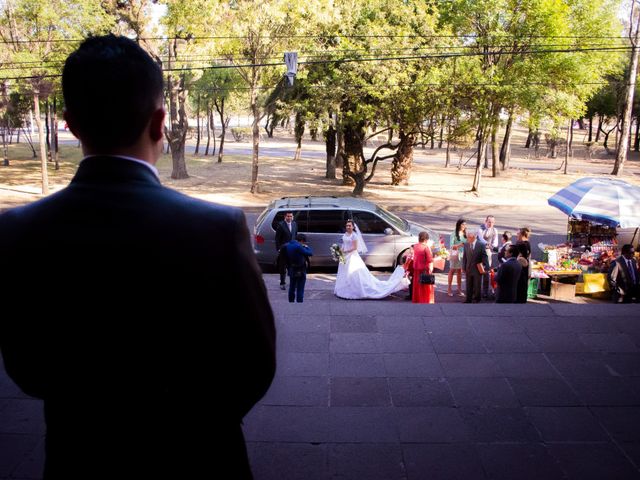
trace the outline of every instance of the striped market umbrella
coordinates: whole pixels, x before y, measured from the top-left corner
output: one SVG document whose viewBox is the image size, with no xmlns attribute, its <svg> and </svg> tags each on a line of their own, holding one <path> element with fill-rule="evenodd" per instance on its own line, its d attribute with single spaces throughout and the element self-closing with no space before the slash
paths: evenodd
<svg viewBox="0 0 640 480">
<path fill-rule="evenodd" d="M 548 199 L 548 203 L 570 216 L 580 220 L 586 220 L 611 226 L 624 228 L 640 226 L 640 188 L 617 179 L 605 178 L 585 177 L 564 188 Z"/>
</svg>

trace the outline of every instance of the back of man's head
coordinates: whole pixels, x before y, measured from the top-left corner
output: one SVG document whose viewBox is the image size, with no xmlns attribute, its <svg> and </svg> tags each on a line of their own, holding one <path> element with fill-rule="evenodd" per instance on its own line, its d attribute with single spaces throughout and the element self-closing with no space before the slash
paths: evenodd
<svg viewBox="0 0 640 480">
<path fill-rule="evenodd" d="M 62 84 L 67 120 L 71 128 L 80 138 L 84 145 L 99 153 L 108 153 L 116 149 L 131 146 L 138 140 L 148 123 L 153 112 L 162 106 L 163 81 L 161 69 L 143 49 L 133 41 L 125 37 L 110 35 L 87 38 L 67 59 L 63 71 Z"/>
</svg>

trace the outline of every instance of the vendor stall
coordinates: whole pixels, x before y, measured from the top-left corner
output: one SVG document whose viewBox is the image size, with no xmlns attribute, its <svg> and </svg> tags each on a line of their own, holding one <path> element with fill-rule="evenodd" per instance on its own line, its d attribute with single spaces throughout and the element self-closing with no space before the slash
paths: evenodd
<svg viewBox="0 0 640 480">
<path fill-rule="evenodd" d="M 539 267 L 546 275 L 553 278 L 549 290 L 551 295 L 555 298 L 554 289 L 564 298 L 576 294 L 601 294 L 609 290 L 607 275 L 612 261 L 620 254 L 617 236 L 617 227 L 628 227 L 640 225 L 640 188 L 617 179 L 588 177 L 578 180 L 549 198 L 548 203 L 569 215 L 566 243 L 557 246 L 539 245 L 544 252 L 543 262 Z M 573 287 L 558 286 L 562 283 Z"/>
</svg>

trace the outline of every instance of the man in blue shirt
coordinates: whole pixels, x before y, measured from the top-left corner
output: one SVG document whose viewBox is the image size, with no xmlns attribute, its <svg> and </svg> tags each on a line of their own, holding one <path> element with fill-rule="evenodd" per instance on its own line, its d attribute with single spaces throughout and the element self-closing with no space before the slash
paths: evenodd
<svg viewBox="0 0 640 480">
<path fill-rule="evenodd" d="M 295 299 L 299 303 L 303 302 L 305 284 L 306 282 L 306 276 L 308 257 L 313 255 L 312 249 L 306 245 L 306 236 L 303 234 L 297 234 L 296 238 L 287 244 L 286 249 L 288 268 L 290 283 L 288 295 L 289 302 L 293 303 Z"/>
</svg>

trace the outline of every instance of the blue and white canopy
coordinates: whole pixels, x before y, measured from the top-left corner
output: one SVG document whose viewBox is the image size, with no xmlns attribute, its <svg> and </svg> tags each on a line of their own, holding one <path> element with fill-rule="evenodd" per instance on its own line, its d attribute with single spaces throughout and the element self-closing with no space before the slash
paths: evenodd
<svg viewBox="0 0 640 480">
<path fill-rule="evenodd" d="M 591 221 L 615 227 L 619 226 L 623 228 L 640 226 L 640 187 L 634 186 L 618 179 L 606 178 L 585 177 L 564 188 L 548 199 L 548 203 L 570 216 L 578 219 Z"/>
</svg>

